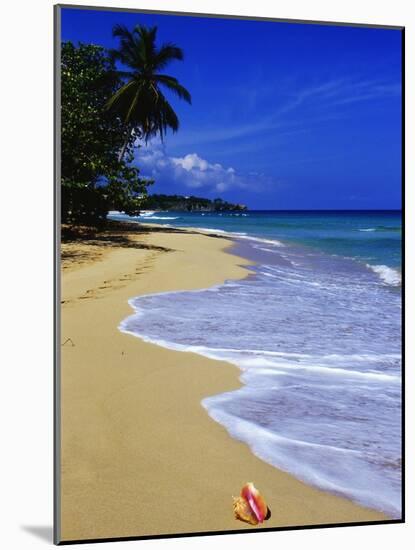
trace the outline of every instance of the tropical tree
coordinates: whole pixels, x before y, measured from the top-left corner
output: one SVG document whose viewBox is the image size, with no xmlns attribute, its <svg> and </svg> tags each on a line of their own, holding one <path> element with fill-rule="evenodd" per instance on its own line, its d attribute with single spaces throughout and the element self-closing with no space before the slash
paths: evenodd
<svg viewBox="0 0 415 550">
<path fill-rule="evenodd" d="M 119 87 L 121 83 L 115 72 L 115 67 L 102 47 L 88 44 L 80 44 L 76 46 L 70 42 L 63 42 L 61 49 L 61 110 L 62 128 L 61 132 L 62 152 L 61 170 L 63 181 L 91 184 L 95 183 L 102 175 L 112 172 L 118 168 L 118 151 L 124 140 L 124 130 L 121 123 L 105 110 L 105 103 Z"/>
<path fill-rule="evenodd" d="M 124 142 L 119 152 L 119 161 L 123 157 L 132 137 L 142 139 L 147 142 L 150 137 L 159 135 L 162 140 L 168 128 L 175 132 L 179 129 L 179 120 L 173 108 L 163 93 L 163 89 L 168 90 L 186 102 L 191 103 L 191 96 L 188 90 L 174 77 L 161 72 L 174 60 L 183 60 L 183 50 L 173 43 L 164 43 L 158 48 L 156 44 L 157 27 L 148 28 L 138 25 L 131 31 L 122 25 L 116 25 L 113 29 L 113 36 L 120 39 L 118 50 L 111 50 L 112 59 L 118 61 L 126 70 L 117 71 L 119 77 L 123 80 L 123 84 L 112 96 L 107 104 L 107 108 L 115 112 L 125 126 L 125 137 Z"/>
<path fill-rule="evenodd" d="M 76 220 L 91 221 L 104 220 L 109 209 L 121 210 L 130 213 L 138 213 L 141 203 L 147 192 L 147 186 L 153 182 L 140 178 L 138 168 L 132 165 L 133 155 L 133 142 L 131 138 L 125 146 L 125 127 L 121 120 L 106 109 L 106 104 L 109 99 L 122 84 L 116 72 L 114 63 L 103 48 L 99 46 L 83 44 L 76 46 L 70 42 L 63 42 L 61 50 L 61 167 L 62 221 L 72 221 Z M 118 157 L 119 151 L 124 145 L 127 155 L 120 161 Z"/>
</svg>

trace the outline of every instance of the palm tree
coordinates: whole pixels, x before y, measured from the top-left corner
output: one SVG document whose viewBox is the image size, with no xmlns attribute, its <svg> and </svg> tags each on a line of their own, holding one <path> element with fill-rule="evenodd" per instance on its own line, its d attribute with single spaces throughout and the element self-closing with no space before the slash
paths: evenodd
<svg viewBox="0 0 415 550">
<path fill-rule="evenodd" d="M 156 43 L 157 27 L 147 28 L 138 24 L 131 32 L 124 25 L 116 25 L 113 29 L 113 36 L 120 39 L 119 49 L 110 51 L 113 59 L 118 61 L 129 70 L 121 70 L 117 71 L 124 83 L 110 99 L 107 104 L 107 108 L 113 110 L 121 119 L 125 126 L 126 132 L 126 137 L 119 154 L 119 162 L 123 158 L 128 144 L 133 137 L 139 137 L 147 142 L 150 137 L 159 134 L 162 140 L 168 128 L 175 132 L 179 129 L 179 120 L 174 110 L 160 88 L 164 88 L 172 92 L 181 99 L 191 103 L 191 96 L 188 90 L 180 84 L 178 80 L 172 76 L 160 73 L 172 60 L 183 60 L 183 51 L 173 43 L 166 43 L 157 48 Z"/>
</svg>

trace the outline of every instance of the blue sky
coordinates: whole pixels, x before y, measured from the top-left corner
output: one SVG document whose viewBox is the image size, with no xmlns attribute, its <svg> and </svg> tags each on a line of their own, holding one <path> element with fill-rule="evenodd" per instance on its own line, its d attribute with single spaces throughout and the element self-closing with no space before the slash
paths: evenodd
<svg viewBox="0 0 415 550">
<path fill-rule="evenodd" d="M 143 174 L 156 178 L 150 192 L 190 194 L 245 203 L 252 209 L 400 209 L 401 202 L 401 32 L 397 30 L 242 20 L 70 9 L 62 9 L 62 40 L 98 44 L 111 49 L 118 45 L 112 37 L 112 27 L 118 23 L 132 28 L 135 24 L 158 25 L 158 42 L 174 42 L 184 50 L 185 61 L 172 63 L 165 72 L 177 77 L 192 93 L 192 106 L 169 96 L 181 122 L 178 134 L 169 133 L 163 145 L 156 140 L 137 151 L 136 162 Z"/>
</svg>

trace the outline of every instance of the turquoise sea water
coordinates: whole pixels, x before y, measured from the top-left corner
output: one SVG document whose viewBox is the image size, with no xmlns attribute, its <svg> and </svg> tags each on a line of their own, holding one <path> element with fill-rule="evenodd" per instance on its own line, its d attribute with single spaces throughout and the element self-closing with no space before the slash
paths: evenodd
<svg viewBox="0 0 415 550">
<path fill-rule="evenodd" d="M 134 313 L 121 323 L 120 330 L 168 348 L 192 352 L 233 363 L 241 370 L 242 387 L 238 390 L 204 398 L 202 404 L 210 416 L 225 427 L 231 436 L 246 443 L 259 458 L 311 484 L 399 518 L 401 511 L 401 218 L 400 212 L 248 212 L 244 214 L 187 214 L 155 213 L 141 221 L 199 228 L 231 235 L 235 243 L 233 252 L 256 261 L 248 277 L 240 281 L 232 281 L 204 290 L 156 294 L 130 299 Z"/>
<path fill-rule="evenodd" d="M 137 218 L 142 221 L 161 224 L 168 224 L 179 227 L 195 227 L 219 230 L 264 238 L 283 240 L 315 247 L 330 254 L 336 254 L 353 258 L 366 262 L 371 265 L 383 265 L 400 271 L 401 261 L 401 211 L 281 211 L 251 211 L 246 213 L 186 213 L 162 212 L 146 218 Z"/>
</svg>

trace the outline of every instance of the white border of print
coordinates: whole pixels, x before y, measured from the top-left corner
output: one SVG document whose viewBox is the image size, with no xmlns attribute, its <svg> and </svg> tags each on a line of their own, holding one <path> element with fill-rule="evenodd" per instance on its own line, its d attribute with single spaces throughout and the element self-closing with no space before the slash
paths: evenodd
<svg viewBox="0 0 415 550">
<path fill-rule="evenodd" d="M 3 109 L 1 130 L 2 134 L 1 198 L 2 212 L 0 216 L 2 313 L 2 389 L 0 402 L 2 427 L 1 542 L 8 550 L 44 547 L 52 542 L 52 469 L 53 451 L 52 447 L 53 281 L 53 16 L 53 0 L 6 2 L 2 9 L 3 28 L 1 34 L 2 70 L 1 105 Z M 328 0 L 294 0 L 282 3 L 265 0 L 159 0 L 84 0 L 69 0 L 71 4 L 207 13 L 406 26 L 406 97 L 415 97 L 415 66 L 412 54 L 415 50 L 415 12 L 407 0 L 384 1 L 354 0 L 335 2 Z M 374 547 L 379 550 L 395 547 L 408 548 L 411 535 L 415 535 L 415 491 L 411 490 L 415 485 L 412 464 L 414 460 L 414 398 L 406 398 L 407 418 L 407 524 L 401 524 L 240 535 L 111 543 L 113 548 L 200 549 L 222 544 L 244 550 L 258 543 L 265 550 L 277 547 L 302 548 L 324 550 Z M 413 307 L 415 300 L 413 287 L 408 283 L 406 289 L 407 313 L 406 388 L 415 388 L 415 370 L 414 338 Z M 408 183 L 415 180 L 414 159 L 408 152 L 415 150 L 414 133 L 414 104 L 407 101 L 406 179 L 407 183 L 406 214 L 415 203 L 415 188 Z M 415 233 L 415 217 L 407 215 L 407 252 L 406 259 L 407 281 L 414 281 L 414 244 L 410 240 Z M 83 548 L 97 549 L 98 545 L 85 544 Z"/>
</svg>

